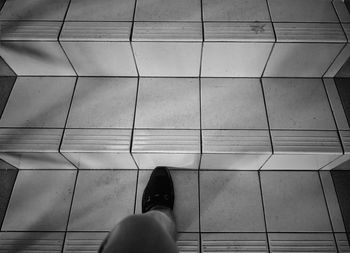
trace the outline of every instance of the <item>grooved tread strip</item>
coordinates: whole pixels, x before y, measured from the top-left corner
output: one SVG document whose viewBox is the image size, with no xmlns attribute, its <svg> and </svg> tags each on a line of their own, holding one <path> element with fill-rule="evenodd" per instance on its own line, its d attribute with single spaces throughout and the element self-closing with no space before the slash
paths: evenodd
<svg viewBox="0 0 350 253">
<path fill-rule="evenodd" d="M 62 31 L 60 38 L 61 41 L 129 41 L 131 30 L 131 22 L 65 22 Z"/>
<path fill-rule="evenodd" d="M 186 153 L 200 153 L 200 130 L 145 130 L 135 129 L 134 134 L 132 152 L 163 152 Z"/>
<path fill-rule="evenodd" d="M 276 152 L 280 152 L 311 153 L 342 153 L 342 149 L 338 135 L 336 131 L 284 131 L 272 130 L 271 133 L 273 145 Z"/>
<path fill-rule="evenodd" d="M 344 150 L 345 152 L 350 153 L 350 131 L 339 131 L 340 133 L 341 139 L 343 144 Z"/>
<path fill-rule="evenodd" d="M 133 41 L 198 41 L 202 41 L 202 26 L 200 22 L 193 23 L 179 22 L 135 22 L 133 33 Z"/>
<path fill-rule="evenodd" d="M 271 23 L 254 22 L 246 23 L 228 23 L 222 22 L 216 23 L 204 22 L 204 41 L 221 41 L 244 42 L 248 41 L 257 42 L 273 42 L 275 41 L 273 29 Z"/>
<path fill-rule="evenodd" d="M 241 233 L 226 234 L 222 234 L 218 233 L 219 234 L 202 234 L 202 251 L 206 253 L 227 252 L 255 252 L 268 253 L 268 247 L 266 239 L 266 235 L 263 233 L 251 233 L 247 234 Z"/>
<path fill-rule="evenodd" d="M 337 251 L 333 236 L 331 233 L 327 234 L 307 234 L 301 233 L 299 234 L 277 234 L 269 235 L 269 240 L 271 253 L 284 252 L 320 252 L 337 253 Z"/>
<path fill-rule="evenodd" d="M 52 233 L 30 232 L 0 232 L 0 252 L 12 253 L 19 252 L 23 253 L 46 252 L 61 252 L 64 237 L 64 233 Z"/>
<path fill-rule="evenodd" d="M 253 130 L 202 130 L 203 153 L 264 153 L 271 153 L 271 145 L 270 141 L 269 132 L 263 130 L 259 131 Z"/>
<path fill-rule="evenodd" d="M 63 129 L 16 129 L 0 128 L 0 151 L 5 152 L 43 152 L 58 151 Z"/>
<path fill-rule="evenodd" d="M 66 152 L 93 151 L 103 151 L 107 152 L 109 151 L 128 152 L 129 150 L 131 138 L 131 130 L 125 129 L 66 129 L 64 135 L 61 150 Z"/>
<path fill-rule="evenodd" d="M 0 21 L 0 28 L 1 40 L 40 40 L 57 41 L 61 25 L 61 22 L 52 22 L 34 21 L 36 22 L 30 21 Z"/>
<path fill-rule="evenodd" d="M 346 43 L 347 41 L 346 37 L 344 33 L 340 24 L 326 23 L 274 23 L 274 26 L 277 38 L 277 42 L 312 42 L 335 43 Z"/>
<path fill-rule="evenodd" d="M 199 253 L 199 235 L 196 233 L 181 233 L 178 235 L 177 246 L 180 253 Z"/>
<path fill-rule="evenodd" d="M 339 253 L 350 253 L 350 246 L 346 233 L 336 233 L 335 235 L 339 251 Z"/>
<path fill-rule="evenodd" d="M 84 253 L 96 253 L 98 250 L 102 242 L 107 235 L 109 233 L 105 232 L 86 232 L 82 233 L 74 232 L 69 232 L 66 237 L 64 249 L 64 253 L 75 253 L 79 252 Z"/>
</svg>

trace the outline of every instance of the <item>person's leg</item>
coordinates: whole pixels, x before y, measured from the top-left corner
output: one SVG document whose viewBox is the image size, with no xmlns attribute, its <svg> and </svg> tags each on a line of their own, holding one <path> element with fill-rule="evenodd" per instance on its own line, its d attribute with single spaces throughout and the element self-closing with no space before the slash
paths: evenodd
<svg viewBox="0 0 350 253">
<path fill-rule="evenodd" d="M 169 171 L 165 168 L 157 167 L 153 172 L 144 192 L 142 199 L 142 210 L 143 214 L 129 216 L 120 222 L 111 232 L 102 244 L 99 252 L 104 253 L 137 253 L 160 253 L 164 252 L 171 253 L 177 253 L 176 238 L 176 225 L 173 213 L 174 193 L 171 177 Z"/>
</svg>

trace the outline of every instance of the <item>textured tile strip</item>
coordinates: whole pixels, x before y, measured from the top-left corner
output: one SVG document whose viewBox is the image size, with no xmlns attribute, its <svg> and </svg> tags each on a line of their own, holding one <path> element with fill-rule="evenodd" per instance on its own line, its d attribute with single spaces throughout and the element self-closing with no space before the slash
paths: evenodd
<svg viewBox="0 0 350 253">
<path fill-rule="evenodd" d="M 0 253 L 30 253 L 41 252 L 60 253 L 62 249 L 64 233 L 54 233 L 46 232 L 48 233 L 36 232 L 0 232 Z"/>
<path fill-rule="evenodd" d="M 195 233 L 180 233 L 178 236 L 177 244 L 179 252 L 180 253 L 199 253 L 199 234 Z"/>
<path fill-rule="evenodd" d="M 64 253 L 96 253 L 104 239 L 108 234 L 107 232 L 68 232 L 66 236 L 66 237 L 64 245 Z"/>
</svg>

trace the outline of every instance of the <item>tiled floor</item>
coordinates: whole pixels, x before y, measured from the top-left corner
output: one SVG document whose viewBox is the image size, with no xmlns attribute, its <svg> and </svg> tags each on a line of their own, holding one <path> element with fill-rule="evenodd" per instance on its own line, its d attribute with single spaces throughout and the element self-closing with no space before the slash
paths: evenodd
<svg viewBox="0 0 350 253">
<path fill-rule="evenodd" d="M 152 169 L 159 165 L 170 166 L 175 188 L 175 216 L 179 233 L 178 242 L 180 252 L 328 252 L 341 253 L 350 252 L 347 234 L 350 230 L 349 202 L 350 148 L 350 79 L 333 77 L 339 71 L 346 76 L 346 66 L 341 68 L 350 54 L 350 16 L 342 0 L 138 0 L 134 1 L 120 0 L 34 0 L 28 1 L 9 0 L 0 2 L 0 251 L 12 253 L 45 252 L 95 252 L 108 232 L 125 216 L 141 213 L 141 196 Z M 328 171 L 337 166 L 341 171 Z"/>
</svg>

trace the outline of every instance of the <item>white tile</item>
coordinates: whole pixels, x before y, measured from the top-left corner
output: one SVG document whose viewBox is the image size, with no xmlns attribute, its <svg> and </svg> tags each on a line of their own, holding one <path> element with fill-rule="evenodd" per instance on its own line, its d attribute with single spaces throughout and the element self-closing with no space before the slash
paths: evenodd
<svg viewBox="0 0 350 253">
<path fill-rule="evenodd" d="M 68 221 L 69 210 L 73 191 L 76 172 L 72 171 L 58 171 L 52 170 L 46 171 L 30 170 L 21 170 L 18 174 L 11 198 L 9 204 L 5 218 L 2 226 L 2 230 L 25 231 L 65 231 L 67 221 Z"/>
<path fill-rule="evenodd" d="M 259 185 L 258 172 L 228 171 L 200 171 L 200 201 L 201 223 L 201 232 L 264 232 L 265 229 L 261 196 Z"/>
<path fill-rule="evenodd" d="M 267 239 L 265 233 L 204 233 L 201 235 L 202 243 L 202 253 L 212 253 L 220 251 L 235 252 L 249 252 L 268 253 L 268 244 Z"/>
<path fill-rule="evenodd" d="M 195 77 L 199 77 L 201 48 L 201 43 L 163 42 L 133 42 L 133 46 L 135 54 L 136 61 L 140 75 L 141 76 L 152 76 Z"/>
<path fill-rule="evenodd" d="M 201 169 L 216 170 L 214 169 L 223 170 L 259 170 L 261 167 L 271 155 L 272 151 L 269 133 L 268 130 L 263 131 L 263 130 L 258 131 L 250 130 L 202 130 L 202 148 Z"/>
<path fill-rule="evenodd" d="M 139 82 L 139 87 L 136 113 L 135 128 L 148 128 L 191 129 L 199 129 L 200 125 L 199 112 L 200 108 L 199 107 L 199 80 L 194 78 L 141 78 Z"/>
<path fill-rule="evenodd" d="M 268 0 L 269 6 L 271 12 L 272 20 L 275 22 L 339 22 L 338 18 L 332 5 L 331 1 L 327 0 L 295 0 L 291 2 L 283 0 Z"/>
<path fill-rule="evenodd" d="M 262 81 L 265 94 L 267 110 L 271 129 L 285 129 L 320 130 L 336 130 L 336 128 L 325 90 L 321 79 L 300 79 L 278 78 L 264 78 Z"/>
<path fill-rule="evenodd" d="M 341 211 L 339 205 L 331 174 L 329 171 L 320 171 L 320 177 L 327 205 L 331 221 L 332 222 L 333 232 L 345 232 L 345 228 L 344 225 Z"/>
<path fill-rule="evenodd" d="M 4 2 L 5 3 L 0 14 L 0 20 L 38 20 L 63 21 L 65 13 L 69 3 L 69 0 L 63 0 L 59 1 L 53 0 L 32 0 L 28 1 L 16 0 L 9 0 Z"/>
<path fill-rule="evenodd" d="M 67 232 L 64 245 L 63 253 L 74 253 L 81 252 L 79 253 L 88 252 L 98 252 L 98 248 L 99 249 L 101 244 L 108 234 L 108 232 Z"/>
<path fill-rule="evenodd" d="M 343 152 L 337 131 L 286 131 L 272 130 L 271 134 L 273 149 L 273 154 L 263 167 L 264 170 L 318 170 L 342 156 Z"/>
<path fill-rule="evenodd" d="M 140 0 L 137 1 L 135 17 L 135 21 L 201 21 L 201 4 L 200 0 L 180 0 L 176 1 L 168 0 Z"/>
<path fill-rule="evenodd" d="M 45 129 L 41 128 L 37 129 L 32 128 L 28 129 L 22 128 L 0 128 L 0 157 L 12 165 L 20 169 L 75 169 L 75 167 L 68 162 L 59 152 L 59 147 L 64 129 Z"/>
<path fill-rule="evenodd" d="M 136 163 L 140 169 L 153 169 L 158 166 L 166 166 L 183 169 L 198 169 L 200 157 L 200 130 L 150 130 L 134 129 L 132 153 Z"/>
<path fill-rule="evenodd" d="M 93 0 L 87 0 L 83 1 L 79 0 L 73 0 L 70 4 L 66 19 L 68 21 L 132 21 L 135 3 L 134 1 L 124 0 L 120 0 L 116 1 L 112 0 L 101 0 L 97 2 Z"/>
<path fill-rule="evenodd" d="M 301 172 L 281 171 L 277 172 L 269 171 L 260 172 L 266 220 L 268 232 L 331 232 L 332 230 L 325 201 L 323 194 L 318 172 Z"/>
<path fill-rule="evenodd" d="M 350 246 L 348 238 L 346 233 L 335 233 L 335 236 L 338 248 L 338 252 L 341 253 L 345 253 L 350 252 Z"/>
<path fill-rule="evenodd" d="M 171 174 L 173 181 L 175 194 L 174 211 L 175 218 L 177 225 L 177 232 L 199 232 L 199 214 L 198 207 L 199 209 L 198 196 L 198 171 L 187 171 L 171 170 Z M 146 186 L 152 171 L 147 171 L 141 170 L 139 173 L 138 186 L 136 204 L 136 213 L 141 213 L 141 208 L 142 196 L 144 189 Z"/>
<path fill-rule="evenodd" d="M 60 39 L 61 43 L 63 47 L 79 76 L 137 76 L 136 68 L 129 40 L 131 29 L 131 22 L 65 22 Z"/>
<path fill-rule="evenodd" d="M 15 253 L 40 252 L 61 252 L 62 247 L 64 239 L 64 232 L 0 232 L 0 252 Z"/>
<path fill-rule="evenodd" d="M 261 84 L 259 79 L 219 78 L 201 78 L 201 109 L 202 129 L 266 129 L 268 128 Z"/>
<path fill-rule="evenodd" d="M 134 161 L 130 153 L 131 129 L 66 129 L 64 135 L 60 152 L 71 162 L 80 169 L 137 169 Z"/>
<path fill-rule="evenodd" d="M 78 176 L 76 188 L 68 228 L 69 231 L 109 231 L 120 221 L 127 216 L 133 214 L 135 196 L 137 171 L 90 171 L 80 170 Z"/>
<path fill-rule="evenodd" d="M 72 103 L 67 124 L 67 128 L 132 128 L 133 122 L 136 98 L 137 80 L 136 78 L 123 78 L 93 77 L 79 77 Z"/>
<path fill-rule="evenodd" d="M 137 76 L 137 73 L 129 42 L 70 42 L 64 41 L 62 45 L 79 76 Z"/>
<path fill-rule="evenodd" d="M 71 77 L 18 77 L 12 91 L 0 121 L 0 127 L 44 127 L 63 128 L 65 123 L 75 83 L 75 78 Z"/>
<path fill-rule="evenodd" d="M 203 15 L 204 21 L 270 21 L 269 13 L 268 9 L 267 2 L 263 0 L 215 0 L 203 0 Z"/>
<path fill-rule="evenodd" d="M 50 75 L 54 76 L 58 75 L 75 76 L 75 73 L 63 51 L 57 42 L 31 41 L 7 41 L 5 42 L 1 42 L 0 49 L 0 55 L 14 71 L 18 75 L 34 75 L 38 76 L 43 75 Z"/>
<path fill-rule="evenodd" d="M 264 73 L 264 77 L 320 77 L 324 74 L 343 46 L 342 44 L 300 43 L 277 43 L 273 50 Z"/>
<path fill-rule="evenodd" d="M 270 253 L 285 252 L 298 252 L 302 253 L 315 252 L 323 252 L 336 253 L 337 249 L 335 241 L 332 233 L 268 233 L 270 249 Z"/>
</svg>

